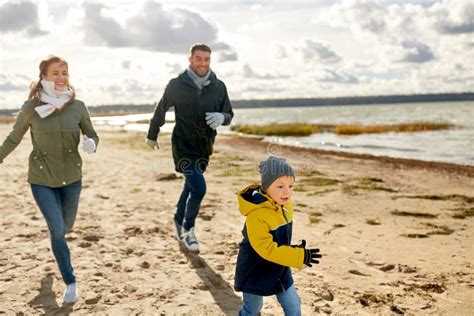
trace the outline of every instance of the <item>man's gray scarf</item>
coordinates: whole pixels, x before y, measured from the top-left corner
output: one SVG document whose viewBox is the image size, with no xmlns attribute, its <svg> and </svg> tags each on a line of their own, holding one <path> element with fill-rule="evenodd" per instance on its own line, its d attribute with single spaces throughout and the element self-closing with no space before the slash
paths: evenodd
<svg viewBox="0 0 474 316">
<path fill-rule="evenodd" d="M 209 77 L 212 71 L 213 70 L 209 70 L 203 77 L 198 76 L 192 69 L 191 67 L 188 67 L 187 72 L 188 75 L 193 81 L 200 91 L 203 87 L 209 85 L 210 83 Z"/>
</svg>

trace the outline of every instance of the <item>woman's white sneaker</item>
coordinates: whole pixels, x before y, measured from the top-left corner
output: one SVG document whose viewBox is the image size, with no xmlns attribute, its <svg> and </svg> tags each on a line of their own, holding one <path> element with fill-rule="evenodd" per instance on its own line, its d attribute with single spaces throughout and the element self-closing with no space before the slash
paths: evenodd
<svg viewBox="0 0 474 316">
<path fill-rule="evenodd" d="M 72 303 L 77 301 L 79 297 L 78 293 L 78 289 L 76 283 L 73 283 L 68 285 L 64 293 L 64 302 L 67 303 Z"/>
<path fill-rule="evenodd" d="M 190 230 L 186 230 L 183 226 L 181 237 L 184 244 L 188 250 L 195 253 L 199 253 L 199 245 L 194 232 L 194 228 L 193 226 Z"/>
</svg>

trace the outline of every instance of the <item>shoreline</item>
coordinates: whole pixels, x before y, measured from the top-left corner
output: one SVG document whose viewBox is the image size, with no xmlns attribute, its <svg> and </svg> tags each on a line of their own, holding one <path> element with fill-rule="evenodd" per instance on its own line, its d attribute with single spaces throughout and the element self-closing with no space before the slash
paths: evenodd
<svg viewBox="0 0 474 316">
<path fill-rule="evenodd" d="M 251 145 L 262 147 L 275 146 L 290 149 L 296 152 L 312 153 L 319 155 L 327 155 L 368 160 L 373 160 L 383 162 L 394 166 L 415 168 L 432 169 L 457 174 L 464 175 L 474 179 L 474 165 L 466 165 L 453 163 L 404 158 L 392 157 L 383 155 L 379 156 L 370 154 L 358 153 L 353 153 L 341 151 L 329 150 L 283 144 L 266 141 L 265 142 L 264 137 L 256 135 L 250 135 L 239 133 L 233 134 L 219 134 L 218 137 L 227 137 L 237 144 L 241 143 Z M 0 115 L 0 125 L 12 125 L 16 121 L 14 117 Z M 124 131 L 132 133 L 141 133 L 145 134 L 145 132 L 135 131 L 128 131 L 122 128 L 116 131 Z M 100 132 L 102 130 L 100 125 L 96 127 Z M 107 116 L 105 114 L 103 115 L 96 115 L 95 117 Z M 132 114 L 143 114 L 141 113 L 129 113 Z"/>
<path fill-rule="evenodd" d="M 423 169 L 429 169 L 462 175 L 472 178 L 474 178 L 474 166 L 442 162 L 392 157 L 386 156 L 378 156 L 369 154 L 342 152 L 343 151 L 326 150 L 314 148 L 289 145 L 285 144 L 281 144 L 265 141 L 263 137 L 247 135 L 219 135 L 219 137 L 229 137 L 230 141 L 238 145 L 246 145 L 262 147 L 277 146 L 294 152 L 311 153 L 324 156 L 327 155 L 347 158 L 351 158 L 376 161 L 389 164 L 395 167 L 405 167 Z"/>
</svg>

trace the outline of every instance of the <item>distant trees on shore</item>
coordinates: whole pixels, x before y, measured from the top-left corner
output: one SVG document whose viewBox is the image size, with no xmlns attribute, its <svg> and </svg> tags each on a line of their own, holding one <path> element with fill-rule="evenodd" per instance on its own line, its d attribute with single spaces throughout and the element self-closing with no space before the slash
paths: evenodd
<svg viewBox="0 0 474 316">
<path fill-rule="evenodd" d="M 326 98 L 304 98 L 282 99 L 241 100 L 233 100 L 231 101 L 234 108 L 253 108 L 276 107 L 324 106 L 353 105 L 387 104 L 394 103 L 442 102 L 453 101 L 474 101 L 474 92 L 468 92 L 466 93 L 451 93 L 429 94 L 399 95 L 365 96 L 342 97 Z M 117 104 L 115 105 L 106 105 L 88 106 L 89 110 L 94 114 L 116 114 L 139 113 L 144 113 L 153 112 L 155 105 L 153 104 L 132 105 L 128 104 Z M 10 115 L 19 109 L 0 110 L 0 115 Z"/>
</svg>

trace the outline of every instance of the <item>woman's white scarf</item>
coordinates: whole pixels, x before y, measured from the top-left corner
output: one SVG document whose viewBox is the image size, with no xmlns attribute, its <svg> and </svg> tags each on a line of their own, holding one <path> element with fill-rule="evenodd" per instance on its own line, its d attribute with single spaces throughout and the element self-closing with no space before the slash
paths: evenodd
<svg viewBox="0 0 474 316">
<path fill-rule="evenodd" d="M 40 100 L 46 103 L 45 105 L 37 106 L 34 108 L 41 118 L 45 118 L 51 114 L 57 109 L 61 109 L 70 99 L 73 94 L 72 90 L 68 88 L 62 91 L 55 90 L 53 81 L 42 79 L 41 84 L 43 88 L 40 92 Z"/>
</svg>

